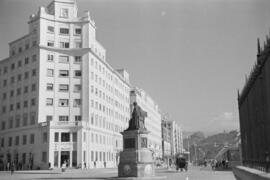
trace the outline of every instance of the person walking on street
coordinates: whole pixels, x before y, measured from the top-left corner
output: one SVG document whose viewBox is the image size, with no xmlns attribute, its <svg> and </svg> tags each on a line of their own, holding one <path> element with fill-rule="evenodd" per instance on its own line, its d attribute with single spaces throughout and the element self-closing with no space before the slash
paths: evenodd
<svg viewBox="0 0 270 180">
<path fill-rule="evenodd" d="M 11 164 L 10 171 L 11 169 L 11 175 L 13 175 L 15 169 L 15 165 L 13 161 Z"/>
</svg>

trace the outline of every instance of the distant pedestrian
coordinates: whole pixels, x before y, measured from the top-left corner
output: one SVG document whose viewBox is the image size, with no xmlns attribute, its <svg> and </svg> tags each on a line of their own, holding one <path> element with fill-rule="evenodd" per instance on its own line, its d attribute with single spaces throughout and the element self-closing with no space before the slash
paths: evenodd
<svg viewBox="0 0 270 180">
<path fill-rule="evenodd" d="M 104 168 L 106 168 L 106 161 L 104 161 Z"/>
<path fill-rule="evenodd" d="M 6 167 L 8 172 L 10 169 L 10 162 L 8 161 Z"/>
<path fill-rule="evenodd" d="M 96 161 L 94 161 L 94 168 L 96 168 Z"/>
<path fill-rule="evenodd" d="M 11 172 L 11 176 L 13 174 L 15 169 L 15 165 L 14 162 L 12 162 L 10 168 Z"/>
</svg>

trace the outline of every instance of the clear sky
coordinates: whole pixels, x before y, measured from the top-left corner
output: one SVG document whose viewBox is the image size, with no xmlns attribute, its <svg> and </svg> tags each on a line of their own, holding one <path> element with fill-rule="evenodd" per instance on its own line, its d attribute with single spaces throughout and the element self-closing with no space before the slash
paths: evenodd
<svg viewBox="0 0 270 180">
<path fill-rule="evenodd" d="M 97 28 L 97 38 L 107 50 L 107 61 L 115 68 L 125 68 L 130 74 L 130 78 L 133 85 L 144 88 L 159 105 L 161 110 L 170 114 L 171 119 L 176 120 L 187 131 L 221 131 L 239 128 L 237 98 L 237 89 L 243 87 L 245 74 L 248 74 L 256 59 L 257 43 L 257 37 L 264 39 L 269 32 L 270 22 L 270 0 L 264 0 L 141 0 L 77 0 L 79 12 L 90 10 L 91 17 L 95 20 Z M 0 0 L 0 60 L 8 56 L 8 42 L 16 39 L 27 33 L 27 23 L 29 15 L 37 12 L 39 6 L 47 6 L 51 0 Z"/>
</svg>

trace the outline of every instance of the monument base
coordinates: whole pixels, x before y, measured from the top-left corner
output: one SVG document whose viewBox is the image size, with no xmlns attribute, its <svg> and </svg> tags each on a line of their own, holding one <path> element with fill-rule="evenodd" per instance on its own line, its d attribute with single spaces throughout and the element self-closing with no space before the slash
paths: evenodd
<svg viewBox="0 0 270 180">
<path fill-rule="evenodd" d="M 118 173 L 118 177 L 151 177 L 155 176 L 154 169 L 154 164 L 152 163 L 121 163 L 123 164 L 119 164 L 118 169 L 119 169 Z"/>
<path fill-rule="evenodd" d="M 124 144 L 124 149 L 120 154 L 120 162 L 118 166 L 118 176 L 121 177 L 151 177 L 155 176 L 154 161 L 153 162 L 152 152 L 148 149 L 147 144 L 147 136 L 149 132 L 150 131 L 144 130 L 128 130 L 130 131 L 125 131 L 121 134 L 123 134 Z"/>
<path fill-rule="evenodd" d="M 156 180 L 161 179 L 165 179 L 168 177 L 164 176 L 151 176 L 149 177 L 112 177 L 107 179 L 112 180 L 153 180 L 158 179 Z"/>
</svg>

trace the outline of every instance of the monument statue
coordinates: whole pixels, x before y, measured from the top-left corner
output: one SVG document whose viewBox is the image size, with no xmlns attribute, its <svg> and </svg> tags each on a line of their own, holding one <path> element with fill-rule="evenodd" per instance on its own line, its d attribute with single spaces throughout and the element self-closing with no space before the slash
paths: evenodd
<svg viewBox="0 0 270 180">
<path fill-rule="evenodd" d="M 127 130 L 125 131 L 130 130 L 146 130 L 145 123 L 145 117 L 147 117 L 147 112 L 143 111 L 139 105 L 138 106 L 136 102 L 133 103 L 134 108 L 133 109 L 132 116 L 129 122 L 129 126 Z"/>
<path fill-rule="evenodd" d="M 126 178 L 135 177 L 131 179 L 140 179 L 144 177 L 151 178 L 151 179 L 155 178 L 155 172 L 154 161 L 152 153 L 148 147 L 148 134 L 151 132 L 146 129 L 145 124 L 145 117 L 147 117 L 147 112 L 143 111 L 135 101 L 133 104 L 133 109 L 130 121 L 129 122 L 129 127 L 125 131 L 120 133 L 123 135 L 123 151 L 120 152 L 120 161 L 118 167 L 118 175 L 119 179 L 128 177 Z"/>
</svg>

